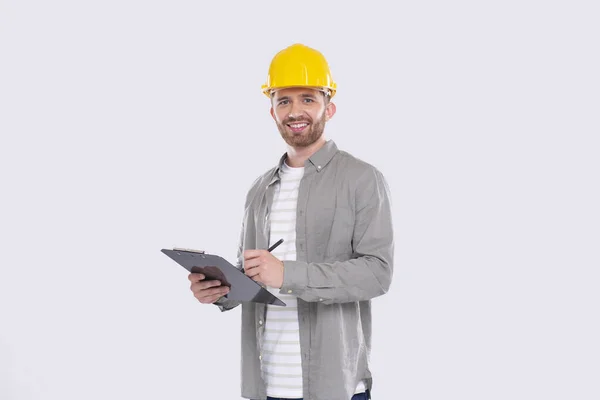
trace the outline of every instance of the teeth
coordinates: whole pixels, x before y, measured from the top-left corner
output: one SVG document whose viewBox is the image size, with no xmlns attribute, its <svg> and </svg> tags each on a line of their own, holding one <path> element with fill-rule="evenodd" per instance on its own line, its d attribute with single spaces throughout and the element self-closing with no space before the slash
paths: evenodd
<svg viewBox="0 0 600 400">
<path fill-rule="evenodd" d="M 308 125 L 309 124 L 303 123 L 299 123 L 301 124 L 290 124 L 290 128 L 291 127 L 295 129 L 299 129 L 304 127 Z"/>
</svg>

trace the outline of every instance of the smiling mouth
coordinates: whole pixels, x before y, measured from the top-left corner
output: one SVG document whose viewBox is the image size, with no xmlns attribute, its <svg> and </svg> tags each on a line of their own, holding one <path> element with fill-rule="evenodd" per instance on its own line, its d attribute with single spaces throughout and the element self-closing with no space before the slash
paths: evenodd
<svg viewBox="0 0 600 400">
<path fill-rule="evenodd" d="M 303 131 L 309 124 L 306 122 L 294 122 L 296 123 L 291 123 L 286 125 L 295 133 L 299 133 Z"/>
</svg>

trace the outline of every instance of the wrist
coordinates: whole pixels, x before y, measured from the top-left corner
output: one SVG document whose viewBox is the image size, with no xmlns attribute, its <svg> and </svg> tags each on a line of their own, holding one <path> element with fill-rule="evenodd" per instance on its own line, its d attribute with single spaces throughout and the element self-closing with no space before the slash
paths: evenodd
<svg viewBox="0 0 600 400">
<path fill-rule="evenodd" d="M 281 271 L 280 280 L 278 288 L 280 289 L 283 285 L 285 270 L 284 266 L 284 262 L 280 260 L 279 260 Z"/>
</svg>

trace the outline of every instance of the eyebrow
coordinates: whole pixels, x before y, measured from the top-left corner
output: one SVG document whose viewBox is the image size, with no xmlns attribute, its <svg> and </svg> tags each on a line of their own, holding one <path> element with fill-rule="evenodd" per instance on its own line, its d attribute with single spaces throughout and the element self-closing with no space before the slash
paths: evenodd
<svg viewBox="0 0 600 400">
<path fill-rule="evenodd" d="M 309 93 L 303 93 L 299 95 L 304 98 L 313 98 L 317 97 L 313 94 Z M 285 100 L 290 100 L 290 96 L 282 96 L 275 101 L 279 102 Z"/>
</svg>

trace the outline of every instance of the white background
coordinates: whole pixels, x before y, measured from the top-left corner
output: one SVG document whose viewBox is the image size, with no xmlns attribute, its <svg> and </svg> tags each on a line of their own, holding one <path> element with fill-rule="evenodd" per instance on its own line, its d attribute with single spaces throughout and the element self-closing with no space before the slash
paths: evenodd
<svg viewBox="0 0 600 400">
<path fill-rule="evenodd" d="M 254 179 L 277 162 L 285 147 L 268 112 L 270 101 L 259 92 L 274 53 L 298 41 L 320 50 L 326 55 L 338 84 L 337 113 L 325 132 L 339 147 L 377 166 L 385 175 L 392 191 L 396 234 L 395 273 L 390 292 L 374 301 L 374 337 L 372 357 L 375 399 L 600 399 L 599 293 L 600 273 L 599 9 L 592 1 L 471 1 L 367 2 L 354 6 L 324 2 L 215 2 L 210 5 L 197 1 L 4 1 L 0 1 L 0 230 L 0 399 L 239 399 L 239 309 L 226 313 L 198 303 L 191 295 L 186 272 L 159 251 L 174 246 L 201 248 L 234 261 L 245 193 Z"/>
</svg>

